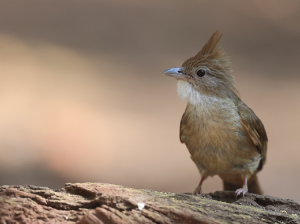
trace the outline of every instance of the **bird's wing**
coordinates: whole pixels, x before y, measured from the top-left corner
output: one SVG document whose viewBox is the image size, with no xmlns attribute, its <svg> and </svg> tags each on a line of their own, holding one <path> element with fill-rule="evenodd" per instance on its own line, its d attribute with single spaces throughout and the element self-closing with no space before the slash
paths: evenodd
<svg viewBox="0 0 300 224">
<path fill-rule="evenodd" d="M 184 122 L 185 118 L 185 114 L 183 114 L 180 124 L 180 131 L 179 135 L 180 141 L 181 143 L 185 143 L 185 137 L 184 133 L 185 127 L 184 123 L 186 122 Z"/>
<path fill-rule="evenodd" d="M 182 116 L 180 124 L 180 136 L 179 134 L 180 141 L 181 143 L 185 143 L 185 137 L 186 139 L 185 134 L 186 127 L 188 116 L 188 106 L 190 105 L 187 105 L 186 109 L 183 115 Z"/>
<path fill-rule="evenodd" d="M 242 123 L 244 127 L 247 131 L 251 139 L 255 145 L 257 149 L 261 154 L 262 155 L 262 159 L 257 171 L 261 170 L 264 164 L 266 159 L 267 143 L 268 140 L 266 132 L 263 124 L 261 121 L 255 114 L 243 101 L 238 98 L 237 103 L 238 112 L 242 120 Z"/>
</svg>

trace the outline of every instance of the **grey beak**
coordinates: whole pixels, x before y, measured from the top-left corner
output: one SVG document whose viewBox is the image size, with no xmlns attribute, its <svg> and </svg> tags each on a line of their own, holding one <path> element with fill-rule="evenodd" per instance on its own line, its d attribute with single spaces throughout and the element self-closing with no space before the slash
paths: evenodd
<svg viewBox="0 0 300 224">
<path fill-rule="evenodd" d="M 183 74 L 183 70 L 182 67 L 177 67 L 179 68 L 172 68 L 165 71 L 162 73 L 164 74 L 168 76 L 169 76 L 181 79 L 187 78 L 187 75 Z"/>
</svg>

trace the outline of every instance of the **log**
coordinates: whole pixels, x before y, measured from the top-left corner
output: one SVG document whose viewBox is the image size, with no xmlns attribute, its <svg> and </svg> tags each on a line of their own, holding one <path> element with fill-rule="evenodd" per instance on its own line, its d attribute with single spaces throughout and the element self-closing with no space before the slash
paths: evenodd
<svg viewBox="0 0 300 224">
<path fill-rule="evenodd" d="M 188 193 L 183 194 L 179 194 L 142 189 L 135 189 L 117 185 L 100 183 L 67 183 L 64 188 L 57 190 L 53 190 L 49 188 L 30 185 L 15 185 L 11 186 L 5 185 L 0 187 L 0 224 L 17 223 L 67 223 L 90 224 L 132 224 L 139 223 L 152 224 L 156 223 L 167 224 L 173 223 L 184 224 L 199 223 L 203 224 L 228 223 L 300 223 L 300 204 L 288 199 L 284 199 L 263 195 L 257 195 L 249 193 L 237 200 L 235 199 L 234 192 L 226 191 L 218 191 L 213 193 L 196 196 Z"/>
</svg>

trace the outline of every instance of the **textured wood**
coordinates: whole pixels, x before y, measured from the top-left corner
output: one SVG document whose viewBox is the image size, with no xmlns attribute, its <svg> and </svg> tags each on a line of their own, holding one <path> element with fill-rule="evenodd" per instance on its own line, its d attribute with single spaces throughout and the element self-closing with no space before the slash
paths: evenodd
<svg viewBox="0 0 300 224">
<path fill-rule="evenodd" d="M 46 187 L 39 187 L 30 185 L 14 186 L 0 186 L 0 223 L 70 223 L 91 224 L 97 223 L 101 224 L 154 223 L 214 223 L 300 223 L 299 219 L 300 215 L 300 205 L 291 200 L 282 199 L 269 196 L 256 195 L 247 193 L 245 197 L 235 201 L 234 196 L 234 192 L 224 191 L 217 192 L 200 196 L 196 196 L 189 194 L 178 194 L 141 189 L 134 189 L 116 185 L 97 183 L 78 183 L 74 184 L 66 184 L 64 188 L 57 190 L 52 190 Z"/>
</svg>

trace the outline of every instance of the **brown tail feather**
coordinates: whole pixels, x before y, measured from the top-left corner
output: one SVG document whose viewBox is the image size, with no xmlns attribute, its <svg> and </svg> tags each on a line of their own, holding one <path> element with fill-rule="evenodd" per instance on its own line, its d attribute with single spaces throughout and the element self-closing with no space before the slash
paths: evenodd
<svg viewBox="0 0 300 224">
<path fill-rule="evenodd" d="M 260 186 L 258 179 L 256 175 L 255 175 L 251 177 L 248 183 L 248 192 L 251 193 L 262 195 L 263 193 L 263 192 Z M 238 185 L 233 184 L 223 181 L 223 189 L 226 191 L 235 191 L 239 188 L 243 187 Z"/>
</svg>

